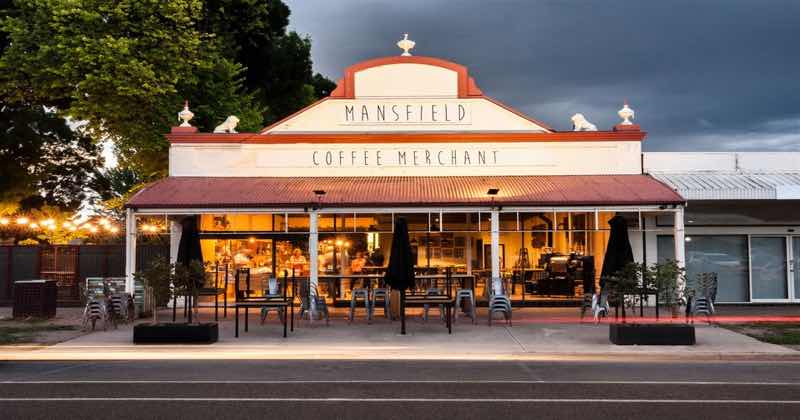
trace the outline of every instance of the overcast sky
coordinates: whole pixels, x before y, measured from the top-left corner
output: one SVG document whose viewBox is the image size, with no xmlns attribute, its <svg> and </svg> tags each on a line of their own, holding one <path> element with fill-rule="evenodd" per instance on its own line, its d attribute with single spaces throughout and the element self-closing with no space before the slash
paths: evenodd
<svg viewBox="0 0 800 420">
<path fill-rule="evenodd" d="M 291 28 L 312 38 L 312 56 L 316 70 L 336 81 L 346 66 L 369 58 L 400 54 L 395 44 L 406 31 L 418 45 L 411 53 L 444 58 L 467 66 L 482 91 L 560 130 L 571 129 L 570 115 L 581 112 L 601 129 L 608 129 L 619 121 L 616 112 L 626 97 L 637 114 L 637 121 L 649 133 L 644 150 L 800 150 L 800 0 L 587 0 L 583 1 L 549 0 L 284 0 L 292 7 Z"/>
</svg>

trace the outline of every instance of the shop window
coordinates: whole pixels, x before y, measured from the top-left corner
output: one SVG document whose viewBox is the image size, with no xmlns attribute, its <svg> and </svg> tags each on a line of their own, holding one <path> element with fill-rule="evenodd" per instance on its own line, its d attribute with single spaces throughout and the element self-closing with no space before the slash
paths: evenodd
<svg viewBox="0 0 800 420">
<path fill-rule="evenodd" d="M 479 217 L 478 213 L 442 213 L 442 230 L 448 232 L 474 232 L 478 231 Z"/>
<path fill-rule="evenodd" d="M 483 232 L 490 232 L 491 230 L 491 213 L 489 212 L 483 212 L 479 213 L 479 230 Z"/>
<path fill-rule="evenodd" d="M 406 221 L 410 232 L 425 232 L 429 231 L 429 217 L 428 213 L 405 213 L 401 214 L 396 214 L 396 217 L 403 217 Z"/>
<path fill-rule="evenodd" d="M 309 232 L 310 228 L 310 219 L 308 214 L 301 213 L 299 214 L 288 214 L 288 232 Z"/>
<path fill-rule="evenodd" d="M 205 214 L 200 216 L 200 230 L 206 232 L 281 232 L 285 230 L 284 214 Z"/>
<path fill-rule="evenodd" d="M 499 230 L 502 231 L 508 232 L 519 231 L 518 227 L 517 212 L 499 212 Z"/>
<path fill-rule="evenodd" d="M 343 213 L 341 214 L 319 214 L 318 219 L 318 232 L 354 232 L 354 215 L 351 213 Z"/>
<path fill-rule="evenodd" d="M 542 213 L 544 212 L 520 212 L 519 217 L 521 230 L 526 231 L 552 231 L 554 226 L 553 220 L 554 216 L 552 212 Z"/>
<path fill-rule="evenodd" d="M 639 216 L 639 212 L 633 211 L 627 211 L 623 212 L 600 212 L 598 217 L 599 219 L 599 223 L 598 230 L 610 230 L 610 226 L 608 222 L 612 217 L 617 216 L 623 217 L 625 220 L 629 230 L 633 231 L 636 230 L 640 230 Z"/>
<path fill-rule="evenodd" d="M 358 213 L 356 216 L 356 232 L 393 232 L 393 217 L 391 213 Z"/>
<path fill-rule="evenodd" d="M 593 212 L 570 212 L 570 230 L 579 231 L 589 231 L 595 229 L 595 218 Z"/>
<path fill-rule="evenodd" d="M 693 235 L 687 237 L 685 244 L 686 266 L 687 281 L 692 282 L 699 273 L 708 272 L 717 273 L 718 284 L 717 301 L 736 303 L 749 301 L 749 268 L 747 240 L 747 235 Z M 662 262 L 675 258 L 673 235 L 658 235 L 657 240 L 657 249 L 658 261 Z"/>
</svg>

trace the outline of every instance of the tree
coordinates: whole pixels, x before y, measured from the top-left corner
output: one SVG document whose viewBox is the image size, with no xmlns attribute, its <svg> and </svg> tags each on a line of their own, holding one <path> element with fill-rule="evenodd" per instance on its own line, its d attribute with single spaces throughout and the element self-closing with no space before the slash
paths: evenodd
<svg viewBox="0 0 800 420">
<path fill-rule="evenodd" d="M 286 116 L 330 93 L 335 87 L 335 83 L 319 74 L 312 74 L 311 41 L 308 37 L 302 37 L 293 31 L 288 31 L 290 8 L 280 0 L 205 0 L 205 19 L 201 22 L 205 32 L 215 34 L 221 53 L 245 67 L 245 87 L 249 90 L 258 92 L 257 99 L 266 106 L 263 123 L 268 124 Z"/>
<path fill-rule="evenodd" d="M 163 136 L 175 122 L 175 115 L 187 97 L 191 100 L 196 119 L 205 130 L 211 128 L 228 114 L 238 114 L 242 129 L 255 129 L 293 112 L 317 98 L 318 93 L 330 90 L 331 81 L 311 73 L 310 40 L 287 30 L 289 8 L 278 0 L 77 0 L 16 0 L 14 11 L 3 20 L 0 31 L 8 32 L 9 44 L 0 60 L 0 95 L 10 103 L 42 104 L 76 120 L 87 121 L 87 133 L 96 140 L 108 139 L 114 142 L 120 164 L 136 171 L 147 181 L 166 174 L 168 145 Z"/>
<path fill-rule="evenodd" d="M 94 169 L 102 164 L 99 147 L 88 137 L 70 128 L 66 121 L 42 106 L 5 104 L 0 101 L 0 152 L 0 201 L 7 204 L 3 207 L 12 208 L 19 207 L 25 210 L 49 205 L 65 210 L 77 210 L 87 197 L 88 191 L 85 187 L 92 176 Z"/>
</svg>

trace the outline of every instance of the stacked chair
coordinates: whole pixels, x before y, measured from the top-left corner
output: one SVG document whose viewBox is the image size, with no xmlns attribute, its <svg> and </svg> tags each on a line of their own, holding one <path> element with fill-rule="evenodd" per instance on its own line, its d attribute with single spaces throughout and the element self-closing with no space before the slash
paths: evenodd
<svg viewBox="0 0 800 420">
<path fill-rule="evenodd" d="M 314 315 L 311 309 L 311 302 L 314 301 L 314 308 L 320 319 L 324 318 L 326 322 L 326 325 L 329 325 L 329 310 L 325 298 L 319 294 L 318 288 L 310 288 L 310 279 L 306 279 L 300 282 L 299 293 L 298 293 L 300 300 L 300 319 L 302 319 L 306 313 L 310 322 Z"/>
<path fill-rule="evenodd" d="M 693 319 L 696 315 L 701 314 L 709 318 L 714 315 L 715 311 L 714 305 L 717 289 L 717 273 L 709 272 L 711 273 L 699 273 L 697 276 L 693 285 L 689 287 L 689 299 L 687 307 L 687 314 Z"/>
<path fill-rule="evenodd" d="M 494 279 L 491 284 L 487 285 L 489 292 L 489 325 L 491 326 L 495 313 L 502 313 L 508 325 L 511 325 L 512 312 L 511 299 L 504 293 L 505 286 L 501 292 L 502 293 L 495 293 L 493 289 L 493 284 L 500 279 Z M 499 283 L 504 286 L 503 282 Z"/>
</svg>

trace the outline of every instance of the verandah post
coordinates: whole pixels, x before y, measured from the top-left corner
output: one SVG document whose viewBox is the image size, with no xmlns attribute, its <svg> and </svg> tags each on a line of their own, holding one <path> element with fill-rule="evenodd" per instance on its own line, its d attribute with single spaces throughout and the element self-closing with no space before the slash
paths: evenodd
<svg viewBox="0 0 800 420">
<path fill-rule="evenodd" d="M 316 305 L 313 291 L 317 289 L 319 277 L 318 276 L 318 241 L 319 237 L 318 232 L 318 211 L 313 209 L 310 213 L 309 228 L 309 259 L 309 287 L 308 294 L 311 319 L 313 319 L 316 315 Z"/>
<path fill-rule="evenodd" d="M 125 274 L 126 278 L 125 289 L 126 293 L 133 294 L 135 288 L 133 275 L 136 271 L 136 227 L 135 214 L 133 209 L 129 208 L 126 211 L 125 245 L 126 246 L 125 259 Z"/>
<path fill-rule="evenodd" d="M 491 238 L 491 267 L 492 287 L 495 294 L 502 294 L 502 280 L 500 276 L 500 264 L 499 229 L 499 211 L 496 209 L 492 209 L 491 212 L 490 234 Z"/>
<path fill-rule="evenodd" d="M 674 218 L 673 236 L 674 238 L 674 248 L 675 260 L 680 270 L 685 269 L 685 236 L 684 213 L 684 206 L 679 206 L 675 209 Z M 681 277 L 678 281 L 678 296 L 680 297 L 684 296 L 685 286 L 685 282 Z"/>
</svg>

